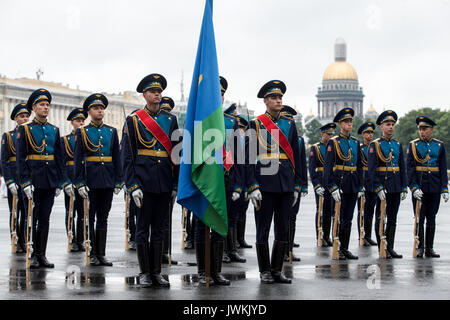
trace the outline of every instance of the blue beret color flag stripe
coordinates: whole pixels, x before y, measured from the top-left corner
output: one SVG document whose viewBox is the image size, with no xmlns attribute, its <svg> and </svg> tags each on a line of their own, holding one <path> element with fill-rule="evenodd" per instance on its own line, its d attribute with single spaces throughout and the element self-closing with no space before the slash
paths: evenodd
<svg viewBox="0 0 450 320">
<path fill-rule="evenodd" d="M 185 135 L 183 139 L 183 153 L 180 168 L 178 199 L 178 203 L 194 213 L 202 222 L 221 235 L 225 237 L 228 231 L 226 199 L 222 152 L 225 134 L 225 130 L 216 49 L 212 16 L 212 0 L 206 0 L 196 59 L 187 109 L 185 125 Z M 210 141 L 203 141 L 204 132 L 210 129 L 220 130 L 223 139 L 215 143 L 212 149 Z M 186 131 L 190 136 L 186 137 Z"/>
</svg>

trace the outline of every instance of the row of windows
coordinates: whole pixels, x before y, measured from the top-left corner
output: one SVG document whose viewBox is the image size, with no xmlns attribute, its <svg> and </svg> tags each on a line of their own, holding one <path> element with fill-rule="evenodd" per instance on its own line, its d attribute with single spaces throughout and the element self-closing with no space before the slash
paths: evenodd
<svg viewBox="0 0 450 320">
<path fill-rule="evenodd" d="M 358 90 L 358 86 L 357 85 L 343 84 L 336 84 L 332 85 L 327 85 L 323 86 L 323 90 Z"/>
</svg>

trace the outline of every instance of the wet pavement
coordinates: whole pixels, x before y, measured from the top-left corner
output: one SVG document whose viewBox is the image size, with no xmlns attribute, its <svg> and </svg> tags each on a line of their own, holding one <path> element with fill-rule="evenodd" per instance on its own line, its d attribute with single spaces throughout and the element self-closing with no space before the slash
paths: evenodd
<svg viewBox="0 0 450 320">
<path fill-rule="evenodd" d="M 369 300 L 382 299 L 450 299 L 450 203 L 442 203 L 437 219 L 437 230 L 435 240 L 435 249 L 442 257 L 438 259 L 412 259 L 413 231 L 413 212 L 410 195 L 400 206 L 395 247 L 397 252 L 403 254 L 403 259 L 379 260 L 377 247 L 359 247 L 355 213 L 349 249 L 360 258 L 350 261 L 335 261 L 331 259 L 331 248 L 317 248 L 314 227 L 315 204 L 312 192 L 303 198 L 298 219 L 295 242 L 300 243 L 300 248 L 294 248 L 295 255 L 301 258 L 300 262 L 284 265 L 284 272 L 293 279 L 290 285 L 282 284 L 266 285 L 260 284 L 255 245 L 255 228 L 252 205 L 247 213 L 246 241 L 254 246 L 250 249 L 240 249 L 241 254 L 247 259 L 246 263 L 224 264 L 222 272 L 232 281 L 229 287 L 198 287 L 195 263 L 195 251 L 181 249 L 181 207 L 176 204 L 173 214 L 173 235 L 172 258 L 183 263 L 169 267 L 163 265 L 162 273 L 170 280 L 171 289 L 149 288 L 139 288 L 137 276 L 139 272 L 136 251 L 125 250 L 124 209 L 123 192 L 114 198 L 113 207 L 109 217 L 108 236 L 106 255 L 114 263 L 113 267 L 97 267 L 85 266 L 84 253 L 68 253 L 64 222 L 64 199 L 62 195 L 56 198 L 51 218 L 47 257 L 55 265 L 55 269 L 25 270 L 25 254 L 10 254 L 9 217 L 7 199 L 0 198 L 0 299 L 64 299 L 99 300 L 121 299 L 132 300 L 149 299 L 172 300 L 254 300 L 338 299 L 352 300 L 359 299 Z"/>
</svg>

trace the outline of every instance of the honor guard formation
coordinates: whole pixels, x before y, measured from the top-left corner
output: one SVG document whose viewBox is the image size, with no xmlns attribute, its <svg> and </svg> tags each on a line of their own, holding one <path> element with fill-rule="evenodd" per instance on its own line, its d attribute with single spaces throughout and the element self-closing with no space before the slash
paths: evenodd
<svg viewBox="0 0 450 320">
<path fill-rule="evenodd" d="M 404 146 L 395 138 L 396 112 L 389 109 L 380 114 L 375 122 L 364 122 L 358 129 L 359 139 L 352 136 L 354 109 L 346 107 L 336 113 L 333 122 L 320 127 L 321 141 L 310 146 L 308 162 L 304 138 L 298 135 L 294 119 L 297 111 L 282 102 L 287 87 L 282 80 L 272 80 L 263 85 L 257 94 L 267 111 L 253 119 L 238 113 L 235 103 L 223 111 L 225 132 L 223 154 L 223 167 L 228 221 L 228 231 L 225 237 L 211 229 L 210 235 L 205 234 L 205 224 L 192 212 L 182 209 L 183 249 L 195 249 L 199 284 L 229 285 L 230 281 L 221 273 L 223 263 L 247 263 L 238 249 L 253 248 L 245 241 L 246 215 L 251 200 L 256 224 L 256 251 L 261 283 L 292 283 L 283 272 L 283 263 L 301 261 L 293 252 L 296 226 L 302 198 L 308 195 L 308 174 L 313 187 L 316 205 L 315 222 L 317 247 L 329 247 L 335 260 L 358 259 L 349 249 L 354 212 L 357 208 L 358 239 L 361 246 L 378 246 L 379 257 L 383 259 L 402 258 L 402 254 L 394 251 L 398 209 L 410 189 L 415 216 L 413 253 L 414 257 L 440 258 L 433 246 L 436 227 L 436 219 L 441 197 L 447 202 L 449 198 L 446 159 L 444 143 L 433 138 L 434 120 L 422 115 L 417 117 L 418 138 L 408 143 L 404 160 Z M 143 78 L 135 90 L 145 98 L 146 105 L 126 116 L 120 142 L 117 129 L 103 122 L 109 99 L 103 94 L 95 93 L 86 98 L 82 106 L 71 111 L 67 118 L 73 129 L 69 134 L 63 136 L 58 128 L 47 122 L 52 100 L 52 94 L 43 87 L 32 92 L 27 102 L 18 104 L 11 113 L 11 120 L 17 122 L 15 129 L 2 134 L 1 167 L 8 191 L 12 253 L 26 253 L 26 268 L 55 268 L 46 257 L 49 224 L 55 197 L 64 192 L 68 252 L 83 251 L 87 266 L 113 266 L 107 257 L 108 216 L 112 206 L 113 195 L 124 191 L 126 210 L 126 249 L 136 250 L 139 266 L 139 286 L 144 287 L 170 287 L 170 283 L 161 273 L 161 264 L 178 264 L 172 257 L 172 213 L 177 195 L 180 166 L 172 152 L 183 138 L 175 134 L 179 129 L 177 118 L 171 111 L 176 106 L 172 98 L 161 96 L 168 83 L 163 75 L 154 73 Z M 227 79 L 220 77 L 222 104 L 228 87 Z M 268 244 L 272 221 L 274 226 L 274 242 Z M 373 140 L 376 126 L 383 132 L 381 138 Z"/>
</svg>

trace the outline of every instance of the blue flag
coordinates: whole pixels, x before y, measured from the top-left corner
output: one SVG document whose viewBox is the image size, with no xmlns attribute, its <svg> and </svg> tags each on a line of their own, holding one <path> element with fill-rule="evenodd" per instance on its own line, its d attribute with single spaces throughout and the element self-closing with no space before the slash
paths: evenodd
<svg viewBox="0 0 450 320">
<path fill-rule="evenodd" d="M 196 59 L 187 108 L 183 142 L 183 153 L 180 168 L 178 198 L 178 203 L 192 212 L 204 223 L 218 233 L 225 237 L 228 231 L 226 198 L 222 157 L 222 150 L 225 137 L 225 129 L 222 105 L 217 58 L 212 17 L 212 0 L 206 0 Z M 205 138 L 216 132 L 215 139 Z"/>
</svg>

